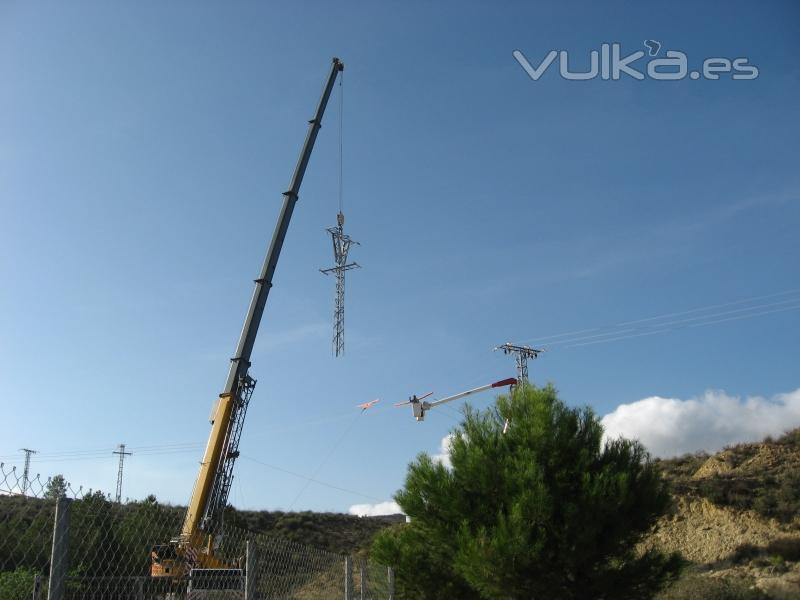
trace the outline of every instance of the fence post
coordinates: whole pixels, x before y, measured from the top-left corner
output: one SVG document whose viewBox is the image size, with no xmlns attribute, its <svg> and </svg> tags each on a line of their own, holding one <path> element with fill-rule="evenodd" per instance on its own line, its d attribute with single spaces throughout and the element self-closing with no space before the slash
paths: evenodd
<svg viewBox="0 0 800 600">
<path fill-rule="evenodd" d="M 365 575 L 364 562 L 361 560 L 359 560 L 359 565 L 360 587 L 360 600 L 366 600 L 366 595 L 367 587 L 365 579 Z"/>
<path fill-rule="evenodd" d="M 33 600 L 41 600 L 41 584 L 42 580 L 41 575 L 37 573 L 34 578 L 33 593 Z"/>
<path fill-rule="evenodd" d="M 53 541 L 50 562 L 50 575 L 48 595 L 48 600 L 63 600 L 65 593 L 65 583 L 68 566 L 69 523 L 71 499 L 62 497 L 57 500 L 54 521 Z"/>
<path fill-rule="evenodd" d="M 353 581 L 352 558 L 349 556 L 345 556 L 345 600 L 353 600 Z"/>
<path fill-rule="evenodd" d="M 388 600 L 395 600 L 395 576 L 394 571 L 392 567 L 387 567 L 388 591 Z"/>
<path fill-rule="evenodd" d="M 248 539 L 246 543 L 245 576 L 245 600 L 255 600 L 256 596 L 257 560 L 257 547 L 254 541 Z"/>
<path fill-rule="evenodd" d="M 137 578 L 137 583 L 136 600 L 144 600 L 144 578 L 142 577 Z"/>
</svg>

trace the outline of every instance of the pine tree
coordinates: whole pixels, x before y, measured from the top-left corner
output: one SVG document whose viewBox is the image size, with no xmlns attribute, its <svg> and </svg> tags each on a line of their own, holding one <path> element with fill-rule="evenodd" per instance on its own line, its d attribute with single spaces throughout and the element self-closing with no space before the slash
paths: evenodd
<svg viewBox="0 0 800 600">
<path fill-rule="evenodd" d="M 553 386 L 539 388 L 526 384 L 509 396 L 500 396 L 493 408 L 478 412 L 466 408 L 463 424 L 452 433 L 449 468 L 423 453 L 410 465 L 404 487 L 395 498 L 411 522 L 380 534 L 373 545 L 374 558 L 396 567 L 398 583 L 406 599 L 478 598 L 495 599 L 643 599 L 651 596 L 677 575 L 681 564 L 678 556 L 636 552 L 636 544 L 670 506 L 669 491 L 642 445 L 623 439 L 604 441 L 602 425 L 590 408 L 570 408 L 560 401 Z"/>
<path fill-rule="evenodd" d="M 57 474 L 48 480 L 43 497 L 47 499 L 57 499 L 67 495 L 68 485 L 69 485 L 63 475 Z"/>
</svg>

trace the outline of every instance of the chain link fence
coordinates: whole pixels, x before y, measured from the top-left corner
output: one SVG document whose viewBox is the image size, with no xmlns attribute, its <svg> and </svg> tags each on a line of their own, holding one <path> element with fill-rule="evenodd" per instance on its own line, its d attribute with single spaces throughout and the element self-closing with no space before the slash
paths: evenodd
<svg viewBox="0 0 800 600">
<path fill-rule="evenodd" d="M 359 557 L 347 556 L 226 525 L 215 541 L 212 554 L 205 549 L 170 543 L 181 530 L 185 509 L 158 503 L 154 498 L 117 504 L 101 492 L 73 488 L 60 477 L 42 481 L 38 476 L 31 480 L 0 462 L 0 600 L 70 600 L 74 599 L 165 600 L 235 598 L 245 600 L 394 600 L 393 572 L 385 567 Z M 155 556 L 163 577 L 153 577 L 150 569 Z"/>
</svg>

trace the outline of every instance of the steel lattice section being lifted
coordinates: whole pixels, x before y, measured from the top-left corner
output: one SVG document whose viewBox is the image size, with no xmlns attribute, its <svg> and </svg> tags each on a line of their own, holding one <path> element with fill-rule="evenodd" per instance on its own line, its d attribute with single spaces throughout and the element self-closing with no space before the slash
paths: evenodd
<svg viewBox="0 0 800 600">
<path fill-rule="evenodd" d="M 336 284 L 332 348 L 335 356 L 340 356 L 344 351 L 344 305 L 345 283 L 345 272 L 352 269 L 361 267 L 356 262 L 347 263 L 348 255 L 351 245 L 361 245 L 343 232 L 344 214 L 340 211 L 337 215 L 337 226 L 326 229 L 332 238 L 334 252 L 335 266 L 329 269 L 319 270 L 326 275 L 334 273 L 336 277 Z"/>
</svg>

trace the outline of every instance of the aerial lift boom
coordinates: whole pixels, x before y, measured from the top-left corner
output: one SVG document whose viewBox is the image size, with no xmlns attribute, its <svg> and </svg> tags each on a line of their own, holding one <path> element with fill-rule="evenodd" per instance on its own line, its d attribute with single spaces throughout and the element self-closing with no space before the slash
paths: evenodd
<svg viewBox="0 0 800 600">
<path fill-rule="evenodd" d="M 151 574 L 156 577 L 181 578 L 193 567 L 218 568 L 227 566 L 214 555 L 232 482 L 234 463 L 239 454 L 238 447 L 247 408 L 256 382 L 249 374 L 251 355 L 282 247 L 299 193 L 300 188 L 335 81 L 345 65 L 335 57 L 314 116 L 309 122 L 308 132 L 288 190 L 283 193 L 283 205 L 259 277 L 255 281 L 255 286 L 248 310 L 223 391 L 215 402 L 210 418 L 212 427 L 180 534 L 168 544 L 153 548 Z"/>
<path fill-rule="evenodd" d="M 440 399 L 428 402 L 423 399 L 428 395 L 419 398 L 415 395 L 405 402 L 397 403 L 393 406 L 401 406 L 409 404 L 412 406 L 412 411 L 413 415 L 417 421 L 423 421 L 427 411 L 437 406 L 447 403 L 484 391 L 495 388 L 508 386 L 517 384 L 517 378 L 508 378 L 503 380 L 498 381 L 465 391 Z"/>
</svg>

